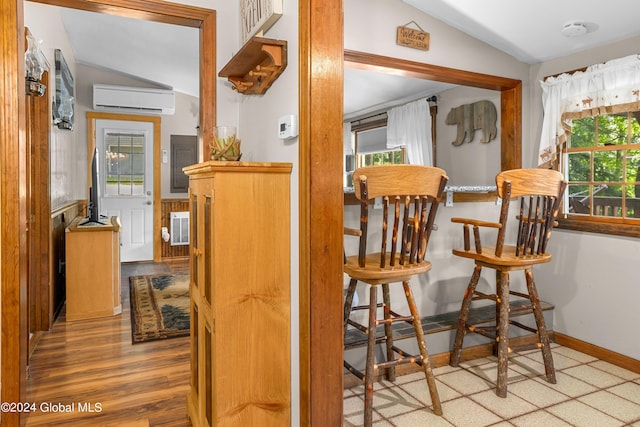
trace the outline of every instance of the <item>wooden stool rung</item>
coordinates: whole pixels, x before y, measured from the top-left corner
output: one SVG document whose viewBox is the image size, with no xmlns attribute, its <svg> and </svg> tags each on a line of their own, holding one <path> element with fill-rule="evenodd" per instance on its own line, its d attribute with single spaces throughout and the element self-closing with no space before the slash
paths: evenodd
<svg viewBox="0 0 640 427">
<path fill-rule="evenodd" d="M 497 339 L 497 330 L 495 326 L 489 326 L 483 327 L 479 326 L 467 325 L 467 330 L 470 332 L 476 333 L 490 339 L 495 340 Z"/>
<path fill-rule="evenodd" d="M 369 339 L 365 338 L 363 339 L 349 342 L 348 345 L 346 342 L 344 348 L 347 349 L 355 348 L 366 345 Z M 375 343 L 376 345 L 381 344 L 387 341 L 387 337 L 385 336 L 380 336 L 375 339 Z"/>
<path fill-rule="evenodd" d="M 537 329 L 527 326 L 519 322 L 513 320 L 509 320 L 509 324 L 513 325 L 524 330 L 526 330 L 532 333 L 537 333 Z"/>
<path fill-rule="evenodd" d="M 493 294 L 487 294 L 477 291 L 475 291 L 472 300 L 476 300 L 487 299 L 491 300 L 495 302 L 498 300 L 497 295 Z"/>
<path fill-rule="evenodd" d="M 510 291 L 509 293 L 512 295 L 514 295 L 527 299 L 527 300 L 529 299 L 529 295 L 525 293 L 515 291 L 511 290 Z"/>
<path fill-rule="evenodd" d="M 351 373 L 357 377 L 361 380 L 364 380 L 364 374 L 359 370 L 345 360 L 344 362 L 343 360 L 344 367 Z"/>
<path fill-rule="evenodd" d="M 532 350 L 538 350 L 542 348 L 542 344 L 539 342 L 535 342 L 533 343 L 525 344 L 514 346 L 510 346 L 509 349 L 510 352 L 516 352 Z"/>
<path fill-rule="evenodd" d="M 361 324 L 354 321 L 350 319 L 347 320 L 347 321 L 349 325 L 350 325 L 361 331 L 366 334 L 368 334 L 368 328 Z"/>
</svg>

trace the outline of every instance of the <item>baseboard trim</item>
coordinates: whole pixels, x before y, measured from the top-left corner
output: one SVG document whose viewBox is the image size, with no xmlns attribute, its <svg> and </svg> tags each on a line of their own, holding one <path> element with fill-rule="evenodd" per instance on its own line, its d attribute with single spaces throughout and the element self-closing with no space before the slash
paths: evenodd
<svg viewBox="0 0 640 427">
<path fill-rule="evenodd" d="M 570 336 L 558 332 L 554 332 L 554 341 L 559 344 L 592 356 L 604 361 L 620 367 L 636 373 L 640 373 L 640 361 L 605 348 L 597 346 Z"/>
<path fill-rule="evenodd" d="M 640 373 L 640 361 L 624 355 L 615 352 L 557 332 L 550 332 L 550 338 L 553 342 L 566 347 L 592 356 L 604 361 L 636 373 Z M 461 356 L 461 361 L 471 360 L 493 355 L 493 343 L 488 343 L 481 345 L 463 348 Z M 444 366 L 449 364 L 450 352 L 445 352 L 434 355 L 431 355 L 429 359 L 433 368 Z M 396 375 L 400 376 L 418 372 L 422 369 L 414 364 L 407 364 L 396 367 Z M 514 346 L 535 343 L 538 338 L 534 335 L 527 335 L 527 336 L 511 338 L 510 343 Z M 353 375 L 347 372 L 344 378 L 344 388 L 350 388 L 362 384 L 362 381 Z M 384 372 L 380 372 L 375 381 L 379 381 L 384 379 Z"/>
</svg>

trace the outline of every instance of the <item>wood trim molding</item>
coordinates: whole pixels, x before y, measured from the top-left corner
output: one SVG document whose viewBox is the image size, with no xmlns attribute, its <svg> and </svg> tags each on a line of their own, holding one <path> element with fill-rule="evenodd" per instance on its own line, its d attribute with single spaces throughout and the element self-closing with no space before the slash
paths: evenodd
<svg viewBox="0 0 640 427">
<path fill-rule="evenodd" d="M 214 10 L 156 0 L 31 0 L 31 1 L 45 4 L 119 16 L 200 28 L 200 101 L 199 144 L 201 152 L 199 154 L 201 162 L 205 159 L 204 154 L 208 152 L 208 141 L 213 138 L 213 129 L 216 124 L 216 11 Z"/>
<path fill-rule="evenodd" d="M 25 163 L 26 143 L 24 67 L 24 17 L 22 0 L 0 1 L 0 42 L 4 48 L 0 51 L 0 116 L 4 122 L 0 129 L 0 219 L 0 239 L 1 243 L 0 254 L 0 344 L 2 348 L 0 362 L 1 394 L 2 402 L 24 402 L 27 351 L 26 250 L 26 167 Z M 214 10 L 156 0 L 31 0 L 36 2 L 57 6 L 200 28 L 200 109 L 199 138 L 201 150 L 200 159 L 205 151 L 207 141 L 212 138 L 216 119 L 216 14 Z M 19 425 L 20 413 L 1 413 L 0 425 Z"/>
<path fill-rule="evenodd" d="M 640 373 L 640 361 L 613 351 L 578 339 L 555 331 L 553 334 L 554 341 L 559 344 L 592 356 L 604 361 L 631 371 L 636 373 Z"/>
<path fill-rule="evenodd" d="M 300 426 L 340 426 L 343 422 L 343 327 L 342 314 L 343 286 L 342 259 L 343 234 L 342 135 L 343 105 L 343 0 L 312 0 L 299 2 L 299 113 L 300 121 L 299 144 L 299 234 L 300 368 Z"/>
<path fill-rule="evenodd" d="M 24 53 L 25 49 L 23 17 L 23 1 L 0 1 L 0 57 L 0 117 L 2 121 L 0 128 L 0 312 L 0 378 L 2 382 L 0 397 L 3 402 L 23 402 L 25 395 L 26 368 L 28 335 L 27 324 L 27 238 L 26 171 L 26 127 Z M 7 426 L 19 425 L 21 414 L 2 411 L 0 415 L 0 424 Z"/>
<path fill-rule="evenodd" d="M 397 75 L 436 81 L 498 91 L 501 95 L 501 170 L 520 168 L 522 164 L 522 84 L 521 80 L 473 72 L 406 60 L 350 50 L 344 50 L 344 57 L 345 66 L 362 69 L 384 72 L 392 71 Z M 469 193 L 453 202 L 469 201 L 468 202 L 484 201 L 485 196 L 477 193 Z"/>
</svg>

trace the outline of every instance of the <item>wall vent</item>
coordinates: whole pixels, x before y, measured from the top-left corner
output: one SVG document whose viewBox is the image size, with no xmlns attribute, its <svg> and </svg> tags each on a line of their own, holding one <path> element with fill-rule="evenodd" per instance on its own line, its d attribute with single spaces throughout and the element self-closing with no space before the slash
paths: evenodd
<svg viewBox="0 0 640 427">
<path fill-rule="evenodd" d="M 170 212 L 170 224 L 171 246 L 185 245 L 189 245 L 190 241 L 189 211 L 184 212 Z"/>
</svg>

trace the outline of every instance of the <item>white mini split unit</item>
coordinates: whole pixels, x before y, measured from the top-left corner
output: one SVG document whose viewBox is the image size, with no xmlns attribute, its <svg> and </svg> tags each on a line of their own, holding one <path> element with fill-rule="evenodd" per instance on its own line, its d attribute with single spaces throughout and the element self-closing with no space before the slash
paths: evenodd
<svg viewBox="0 0 640 427">
<path fill-rule="evenodd" d="M 175 112 L 175 94 L 172 90 L 119 86 L 99 84 L 93 84 L 93 109 L 100 111 L 136 112 L 141 113 L 152 114 L 173 115 Z"/>
</svg>

